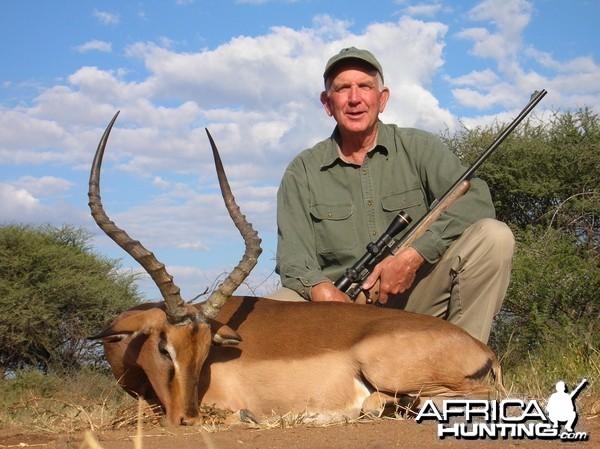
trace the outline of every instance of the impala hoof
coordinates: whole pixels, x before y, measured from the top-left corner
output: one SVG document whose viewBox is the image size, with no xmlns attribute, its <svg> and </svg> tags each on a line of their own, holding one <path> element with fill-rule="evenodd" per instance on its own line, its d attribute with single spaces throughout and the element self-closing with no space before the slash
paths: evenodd
<svg viewBox="0 0 600 449">
<path fill-rule="evenodd" d="M 241 409 L 239 412 L 239 417 L 241 422 L 245 423 L 254 424 L 258 424 L 258 421 L 254 415 L 250 410 L 245 409 Z"/>
</svg>

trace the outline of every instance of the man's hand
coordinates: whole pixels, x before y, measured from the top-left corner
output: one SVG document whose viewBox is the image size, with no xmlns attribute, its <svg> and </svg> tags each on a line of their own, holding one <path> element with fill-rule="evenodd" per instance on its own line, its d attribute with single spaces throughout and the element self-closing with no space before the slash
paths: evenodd
<svg viewBox="0 0 600 449">
<path fill-rule="evenodd" d="M 363 290 L 369 290 L 380 278 L 380 291 L 379 302 L 383 304 L 387 302 L 389 296 L 402 293 L 411 287 L 415 279 L 417 270 L 425 263 L 425 260 L 414 248 L 408 247 L 392 256 L 388 256 L 375 266 L 372 273 L 368 276 L 363 285 Z"/>
<path fill-rule="evenodd" d="M 351 302 L 351 299 L 344 293 L 334 286 L 333 282 L 323 282 L 313 286 L 311 290 L 311 297 L 312 301 L 326 301 L 347 302 Z"/>
</svg>

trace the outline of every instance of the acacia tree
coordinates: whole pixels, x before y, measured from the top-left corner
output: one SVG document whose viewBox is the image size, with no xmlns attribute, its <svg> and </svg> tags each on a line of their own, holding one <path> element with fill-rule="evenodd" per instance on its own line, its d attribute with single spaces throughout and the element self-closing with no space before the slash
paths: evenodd
<svg viewBox="0 0 600 449">
<path fill-rule="evenodd" d="M 32 367 L 44 370 L 76 367 L 94 360 L 98 355 L 86 338 L 120 312 L 140 302 L 141 298 L 135 283 L 135 277 L 132 273 L 122 272 L 118 261 L 103 257 L 93 252 L 89 245 L 90 236 L 87 231 L 69 226 L 58 228 L 50 226 L 35 227 L 20 225 L 0 225 L 0 370 L 2 375 L 8 370 Z"/>
<path fill-rule="evenodd" d="M 573 113 L 555 113 L 542 121 L 530 120 L 519 126 L 480 169 L 477 175 L 487 181 L 494 199 L 498 218 L 508 224 L 515 234 L 517 243 L 511 284 L 491 338 L 492 343 L 501 354 L 511 345 L 511 352 L 516 360 L 545 346 L 592 348 L 600 339 L 600 247 L 600 118 L 587 108 Z M 493 140 L 504 125 L 496 125 L 462 130 L 445 140 L 466 164 L 471 163 Z"/>
</svg>

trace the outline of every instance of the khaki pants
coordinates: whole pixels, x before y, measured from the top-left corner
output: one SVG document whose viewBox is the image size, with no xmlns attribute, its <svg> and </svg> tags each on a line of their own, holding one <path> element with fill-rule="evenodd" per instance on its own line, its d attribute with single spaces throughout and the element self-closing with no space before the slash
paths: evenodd
<svg viewBox="0 0 600 449">
<path fill-rule="evenodd" d="M 391 297 L 385 306 L 439 317 L 460 326 L 482 342 L 487 343 L 493 318 L 499 311 L 509 284 L 514 248 L 514 237 L 506 224 L 492 219 L 483 219 L 470 226 L 448 249 L 436 264 L 425 264 L 418 272 L 415 282 L 410 290 L 402 294 Z M 294 291 L 283 287 L 267 297 L 278 300 L 293 301 L 305 301 Z"/>
</svg>

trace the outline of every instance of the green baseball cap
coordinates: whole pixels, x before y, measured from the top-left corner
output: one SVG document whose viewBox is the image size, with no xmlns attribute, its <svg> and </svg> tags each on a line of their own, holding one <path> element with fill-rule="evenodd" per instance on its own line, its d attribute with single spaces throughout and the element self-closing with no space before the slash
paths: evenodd
<svg viewBox="0 0 600 449">
<path fill-rule="evenodd" d="M 323 76 L 326 81 L 327 78 L 332 71 L 340 62 L 350 60 L 352 59 L 360 61 L 369 65 L 379 72 L 383 81 L 383 71 L 381 65 L 372 53 L 366 50 L 362 50 L 355 47 L 343 48 L 338 54 L 337 54 L 330 58 L 327 63 Z"/>
</svg>

